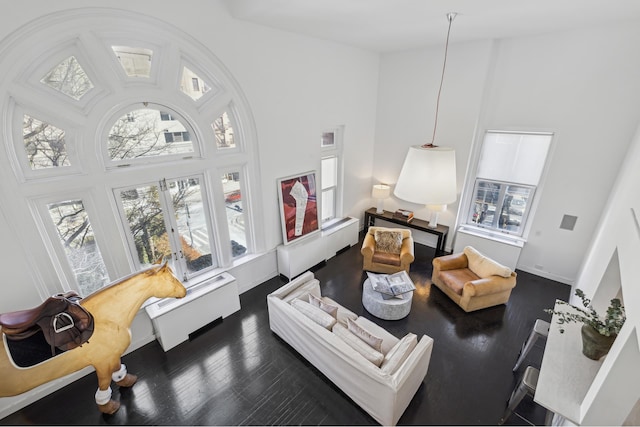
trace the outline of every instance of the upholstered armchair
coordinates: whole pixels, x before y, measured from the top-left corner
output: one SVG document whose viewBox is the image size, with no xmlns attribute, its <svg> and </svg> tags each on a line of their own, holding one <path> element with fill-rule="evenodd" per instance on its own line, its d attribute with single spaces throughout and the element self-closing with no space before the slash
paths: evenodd
<svg viewBox="0 0 640 427">
<path fill-rule="evenodd" d="M 432 282 L 465 311 L 468 312 L 501 304 L 507 304 L 512 290 L 516 285 L 516 273 L 510 269 L 485 256 L 470 246 L 466 246 L 462 253 L 455 254 L 434 258 L 433 267 Z"/>
<path fill-rule="evenodd" d="M 409 272 L 410 265 L 414 260 L 414 242 L 409 229 L 389 228 L 370 226 L 363 242 L 361 252 L 364 258 L 363 263 L 363 269 L 369 271 L 381 273 L 394 273 L 403 270 Z"/>
</svg>

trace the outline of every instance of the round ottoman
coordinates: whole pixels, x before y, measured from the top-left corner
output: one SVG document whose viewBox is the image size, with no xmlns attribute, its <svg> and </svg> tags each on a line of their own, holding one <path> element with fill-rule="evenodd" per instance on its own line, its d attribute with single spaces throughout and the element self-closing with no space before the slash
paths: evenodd
<svg viewBox="0 0 640 427">
<path fill-rule="evenodd" d="M 398 320 L 404 318 L 409 314 L 411 307 L 413 292 L 409 292 L 402 294 L 402 299 L 396 298 L 384 299 L 381 293 L 374 291 L 368 278 L 363 284 L 362 304 L 366 310 L 373 315 L 381 319 L 388 320 Z"/>
</svg>

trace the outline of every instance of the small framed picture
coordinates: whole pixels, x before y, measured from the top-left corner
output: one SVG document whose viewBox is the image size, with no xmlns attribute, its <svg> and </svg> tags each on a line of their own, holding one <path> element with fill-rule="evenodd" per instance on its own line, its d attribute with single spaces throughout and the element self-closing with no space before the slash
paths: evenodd
<svg viewBox="0 0 640 427">
<path fill-rule="evenodd" d="M 319 231 L 319 219 L 318 212 L 316 171 L 311 171 L 301 174 L 278 179 L 278 193 L 283 234 L 283 241 L 285 245 L 309 236 Z"/>
</svg>

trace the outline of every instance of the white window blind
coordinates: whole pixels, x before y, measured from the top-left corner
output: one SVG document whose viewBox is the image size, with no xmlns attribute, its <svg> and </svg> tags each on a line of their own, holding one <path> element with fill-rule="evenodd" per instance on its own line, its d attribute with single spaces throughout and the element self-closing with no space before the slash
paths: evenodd
<svg viewBox="0 0 640 427">
<path fill-rule="evenodd" d="M 510 182 L 536 186 L 540 179 L 544 166 L 547 153 L 551 142 L 552 134 L 543 133 L 537 134 L 498 132 L 488 131 L 485 136 L 478 166 L 477 178 L 506 182 Z"/>
</svg>

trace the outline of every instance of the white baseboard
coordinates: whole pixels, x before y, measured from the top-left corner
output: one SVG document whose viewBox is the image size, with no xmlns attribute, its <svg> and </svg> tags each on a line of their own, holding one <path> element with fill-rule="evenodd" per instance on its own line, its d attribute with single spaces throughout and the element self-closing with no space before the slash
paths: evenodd
<svg viewBox="0 0 640 427">
<path fill-rule="evenodd" d="M 545 278 L 566 284 L 570 286 L 574 284 L 574 280 L 569 278 L 557 275 L 550 272 L 545 271 L 541 270 L 528 266 L 518 265 L 516 268 L 523 271 Z"/>
</svg>

